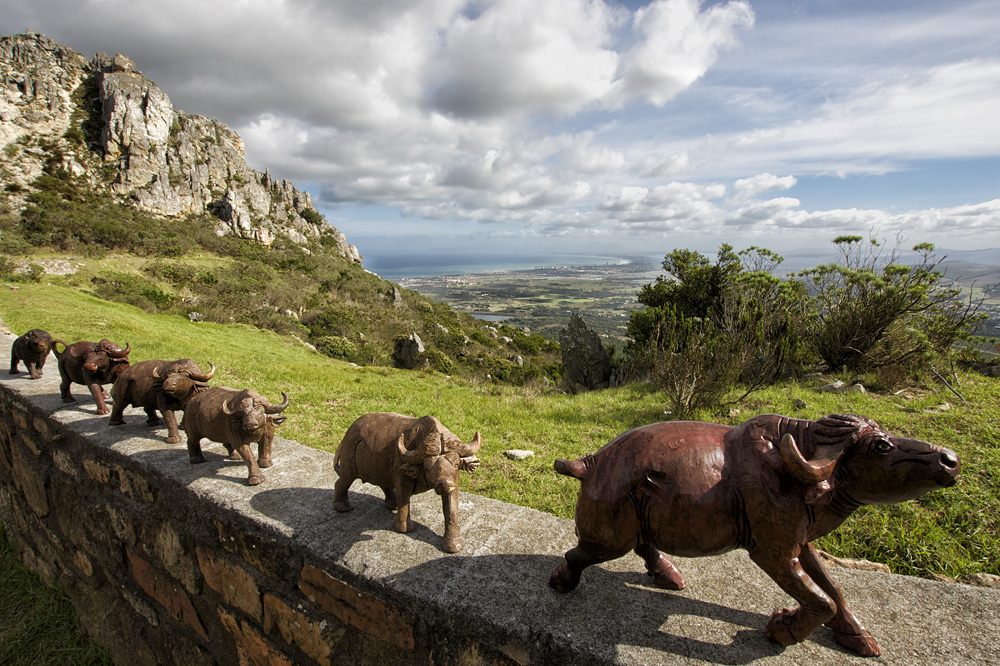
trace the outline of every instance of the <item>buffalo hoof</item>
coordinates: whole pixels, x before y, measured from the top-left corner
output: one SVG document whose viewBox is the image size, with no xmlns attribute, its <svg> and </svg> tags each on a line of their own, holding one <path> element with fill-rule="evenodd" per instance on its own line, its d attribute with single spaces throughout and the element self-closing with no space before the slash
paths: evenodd
<svg viewBox="0 0 1000 666">
<path fill-rule="evenodd" d="M 413 528 L 413 524 L 412 520 L 408 520 L 404 523 L 397 521 L 394 524 L 395 530 L 400 533 L 405 533 L 412 532 Z"/>
<path fill-rule="evenodd" d="M 123 419 L 119 419 L 115 420 L 113 419 L 108 421 L 108 425 L 113 426 L 120 426 L 125 424 L 125 421 Z"/>
<path fill-rule="evenodd" d="M 105 415 L 110 414 L 110 410 L 106 407 L 102 408 L 98 408 L 97 413 L 97 414 L 101 415 Z"/>
<path fill-rule="evenodd" d="M 334 501 L 333 506 L 334 510 L 338 512 L 348 512 L 353 510 L 353 506 L 349 502 L 345 500 L 346 501 Z"/>
<path fill-rule="evenodd" d="M 580 580 L 580 573 L 574 573 L 569 567 L 567 563 L 563 563 L 550 575 L 549 586 L 558 592 L 563 593 L 567 593 L 573 590 L 578 584 Z"/>
<path fill-rule="evenodd" d="M 204 455 L 198 454 L 200 455 L 195 455 L 189 456 L 189 459 L 192 464 L 205 463 L 206 459 Z"/>
<path fill-rule="evenodd" d="M 835 632 L 835 638 L 839 644 L 863 657 L 873 657 L 881 655 L 881 651 L 875 640 L 869 632 L 865 631 L 861 634 L 850 634 Z"/>
<path fill-rule="evenodd" d="M 449 553 L 456 553 L 462 550 L 464 546 L 464 542 L 462 538 L 458 538 L 454 539 L 443 539 L 442 544 L 442 550 Z"/>
<path fill-rule="evenodd" d="M 168 436 L 166 440 L 167 443 L 175 444 L 180 442 L 181 440 L 179 436 Z"/>
<path fill-rule="evenodd" d="M 267 468 L 273 466 L 273 461 L 269 458 L 260 458 L 257 462 L 259 467 L 263 468 Z"/>
<path fill-rule="evenodd" d="M 146 422 L 147 426 L 156 426 L 163 425 L 163 421 L 157 417 L 152 418 L 148 418 Z"/>
<path fill-rule="evenodd" d="M 19 374 L 20 372 L 19 370 L 15 369 L 10 369 L 9 374 L 14 375 Z"/>
<path fill-rule="evenodd" d="M 63 397 L 62 400 L 65 403 L 71 403 L 76 402 L 76 398 L 72 396 L 66 396 L 68 397 Z"/>
<path fill-rule="evenodd" d="M 796 638 L 792 632 L 792 627 L 795 617 L 795 611 L 785 609 L 774 613 L 765 628 L 765 636 L 769 639 L 785 647 L 798 643 L 801 640 Z"/>
<path fill-rule="evenodd" d="M 240 457 L 239 453 L 235 450 L 229 452 L 228 457 L 229 460 L 242 460 L 241 455 Z"/>
<path fill-rule="evenodd" d="M 682 574 L 670 560 L 661 554 L 658 562 L 653 568 L 647 571 L 647 575 L 651 576 L 656 587 L 663 589 L 677 591 L 684 589 L 685 582 Z"/>
<path fill-rule="evenodd" d="M 249 476 L 247 482 L 249 486 L 258 485 L 265 481 L 265 477 L 262 473 L 257 475 L 253 475 Z"/>
</svg>

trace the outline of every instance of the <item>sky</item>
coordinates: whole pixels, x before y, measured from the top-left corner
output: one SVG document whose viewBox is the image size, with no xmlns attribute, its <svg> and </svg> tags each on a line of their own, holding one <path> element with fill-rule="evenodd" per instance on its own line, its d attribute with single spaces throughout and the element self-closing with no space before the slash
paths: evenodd
<svg viewBox="0 0 1000 666">
<path fill-rule="evenodd" d="M 699 2 L 695 0 L 183 0 L 0 0 L 0 34 L 37 30 L 91 58 L 98 51 L 124 53 L 185 112 L 217 118 L 241 134 L 249 165 L 311 192 L 315 207 L 364 254 L 421 253 L 431 255 L 477 252 L 662 256 L 674 248 L 692 248 L 713 256 L 721 243 L 786 251 L 823 246 L 845 233 L 962 250 L 1000 247 L 1000 13 L 995 0 L 787 0 Z"/>
</svg>

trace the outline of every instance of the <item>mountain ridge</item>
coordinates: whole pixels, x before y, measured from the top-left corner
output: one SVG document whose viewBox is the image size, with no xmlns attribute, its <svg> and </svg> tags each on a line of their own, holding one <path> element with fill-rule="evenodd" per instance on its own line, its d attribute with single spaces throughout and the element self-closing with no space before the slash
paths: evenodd
<svg viewBox="0 0 1000 666">
<path fill-rule="evenodd" d="M 299 245 L 325 237 L 342 257 L 361 265 L 361 252 L 313 208 L 310 193 L 246 165 L 244 145 L 238 134 L 219 121 L 174 109 L 167 94 L 143 75 L 126 55 L 98 53 L 91 59 L 30 29 L 23 34 L 0 36 L 0 174 L 13 212 L 23 210 L 33 189 L 32 183 L 54 159 L 71 176 L 85 179 L 91 188 L 108 192 L 120 202 L 132 204 L 141 211 L 169 219 L 203 214 L 213 218 L 217 235 L 232 234 L 270 246 L 279 234 Z"/>
</svg>

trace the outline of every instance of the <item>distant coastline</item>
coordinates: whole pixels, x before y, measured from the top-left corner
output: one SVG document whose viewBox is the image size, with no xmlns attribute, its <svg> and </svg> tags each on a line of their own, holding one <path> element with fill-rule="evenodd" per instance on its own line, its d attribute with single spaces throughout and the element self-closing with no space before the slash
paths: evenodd
<svg viewBox="0 0 1000 666">
<path fill-rule="evenodd" d="M 560 255 L 554 254 L 517 254 L 449 253 L 445 254 L 365 254 L 363 266 L 368 270 L 388 280 L 397 281 L 409 278 L 432 277 L 450 275 L 480 274 L 575 266 L 628 265 L 635 257 L 575 254 Z"/>
</svg>

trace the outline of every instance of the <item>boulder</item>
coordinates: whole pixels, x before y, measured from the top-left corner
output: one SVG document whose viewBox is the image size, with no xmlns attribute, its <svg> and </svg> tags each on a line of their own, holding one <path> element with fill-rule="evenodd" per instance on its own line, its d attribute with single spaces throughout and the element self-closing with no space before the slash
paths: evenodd
<svg viewBox="0 0 1000 666">
<path fill-rule="evenodd" d="M 562 349 L 563 381 L 565 389 L 572 393 L 608 388 L 612 373 L 611 363 L 598 334 L 588 327 L 581 315 L 575 313 L 571 316 L 568 326 L 560 332 L 559 341 Z"/>
</svg>

